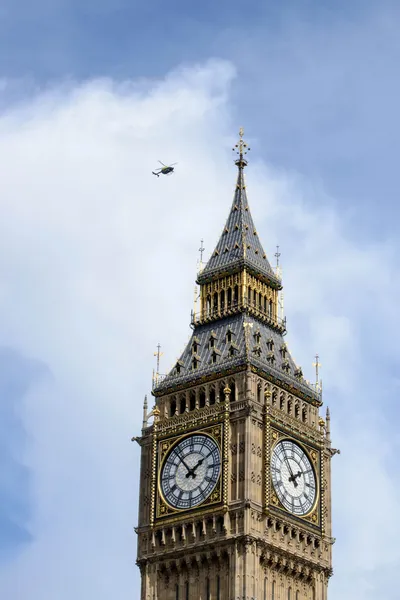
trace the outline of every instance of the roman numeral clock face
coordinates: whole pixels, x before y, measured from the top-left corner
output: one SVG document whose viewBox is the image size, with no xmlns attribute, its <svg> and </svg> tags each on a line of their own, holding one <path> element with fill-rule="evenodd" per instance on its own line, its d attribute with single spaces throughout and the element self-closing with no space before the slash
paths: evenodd
<svg viewBox="0 0 400 600">
<path fill-rule="evenodd" d="M 307 455 L 299 445 L 290 440 L 282 440 L 276 444 L 273 450 L 271 460 L 271 473 L 273 485 L 276 493 L 280 501 L 285 508 L 294 515 L 303 516 L 310 512 L 314 505 L 316 497 L 316 479 L 314 470 Z"/>
<path fill-rule="evenodd" d="M 210 496 L 218 481 L 221 469 L 221 457 L 218 444 L 210 436 L 199 434 L 186 437 L 173 447 L 167 456 L 162 467 L 160 480 L 162 493 L 166 502 L 175 509 L 190 509 L 202 503 Z"/>
</svg>

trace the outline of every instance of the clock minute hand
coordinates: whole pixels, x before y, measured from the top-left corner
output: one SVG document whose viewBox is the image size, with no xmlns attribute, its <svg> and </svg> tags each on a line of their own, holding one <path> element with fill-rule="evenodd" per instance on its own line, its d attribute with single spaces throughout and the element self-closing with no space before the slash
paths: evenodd
<svg viewBox="0 0 400 600">
<path fill-rule="evenodd" d="M 285 450 L 284 451 L 284 455 L 290 474 L 289 481 L 293 483 L 296 488 L 298 485 L 294 476 L 287 456 Z"/>
<path fill-rule="evenodd" d="M 212 452 L 208 452 L 210 453 L 206 456 L 203 456 L 203 458 L 199 459 L 198 463 L 191 469 L 190 470 L 190 475 L 191 473 L 193 477 L 195 476 L 195 472 L 196 470 L 204 461 L 206 459 L 210 456 L 211 456 Z M 186 476 L 187 477 L 189 476 L 189 472 Z"/>
<path fill-rule="evenodd" d="M 200 459 L 196 465 L 190 469 L 188 473 L 186 474 L 186 478 L 190 477 L 188 476 L 196 477 L 196 473 L 195 472 L 198 467 L 203 463 L 204 459 L 203 457 L 202 459 Z"/>
<path fill-rule="evenodd" d="M 188 473 L 191 473 L 192 469 L 189 467 L 188 466 L 184 460 L 181 456 L 182 455 L 178 454 L 178 457 L 181 462 L 182 462 L 186 469 L 187 469 Z"/>
</svg>

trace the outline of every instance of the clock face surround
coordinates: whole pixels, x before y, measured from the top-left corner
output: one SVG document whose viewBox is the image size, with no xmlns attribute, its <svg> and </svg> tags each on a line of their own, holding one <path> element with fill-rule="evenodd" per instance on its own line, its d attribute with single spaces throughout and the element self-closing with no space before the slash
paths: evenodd
<svg viewBox="0 0 400 600">
<path fill-rule="evenodd" d="M 160 477 L 160 487 L 165 500 L 172 508 L 182 510 L 196 507 L 209 497 L 217 484 L 221 470 L 221 454 L 217 442 L 211 437 L 202 433 L 187 436 L 174 445 L 167 455 L 162 465 Z"/>
<path fill-rule="evenodd" d="M 314 506 L 317 494 L 317 486 L 315 472 L 309 458 L 301 446 L 289 439 L 278 441 L 273 450 L 271 460 L 271 475 L 274 488 L 279 500 L 286 510 L 294 515 L 303 516 L 309 513 Z"/>
</svg>

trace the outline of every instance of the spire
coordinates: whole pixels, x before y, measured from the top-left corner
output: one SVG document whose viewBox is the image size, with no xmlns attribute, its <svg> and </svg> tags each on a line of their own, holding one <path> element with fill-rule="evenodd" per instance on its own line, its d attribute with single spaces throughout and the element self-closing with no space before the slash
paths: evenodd
<svg viewBox="0 0 400 600">
<path fill-rule="evenodd" d="M 326 412 L 326 438 L 329 442 L 330 440 L 330 414 L 329 407 L 327 407 Z"/>
<path fill-rule="evenodd" d="M 241 128 L 239 134 L 239 141 L 232 150 L 237 152 L 238 157 L 235 163 L 238 168 L 236 187 L 230 212 L 221 236 L 211 257 L 198 278 L 199 283 L 209 280 L 215 275 L 228 270 L 233 272 L 245 267 L 259 276 L 263 276 L 280 288 L 280 282 L 270 265 L 260 241 L 251 214 L 247 198 L 244 174 L 244 169 L 247 165 L 246 154 L 250 149 L 243 139 L 243 129 Z"/>
<path fill-rule="evenodd" d="M 148 409 L 147 396 L 146 394 L 144 398 L 143 411 L 143 421 L 142 428 L 144 429 L 147 427 L 148 419 L 147 413 Z"/>
</svg>

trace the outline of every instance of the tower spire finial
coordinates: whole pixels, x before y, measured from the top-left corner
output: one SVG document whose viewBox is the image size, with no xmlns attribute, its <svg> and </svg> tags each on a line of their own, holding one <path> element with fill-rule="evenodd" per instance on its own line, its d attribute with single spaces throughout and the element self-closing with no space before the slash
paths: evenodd
<svg viewBox="0 0 400 600">
<path fill-rule="evenodd" d="M 239 159 L 234 162 L 240 169 L 247 165 L 247 160 L 244 159 L 244 157 L 250 149 L 247 144 L 243 139 L 244 131 L 243 127 L 240 127 L 239 132 L 239 140 L 232 150 L 239 155 Z"/>
<path fill-rule="evenodd" d="M 147 399 L 147 395 L 146 394 L 144 398 L 143 409 L 143 420 L 142 429 L 144 429 L 147 427 L 148 421 L 147 415 L 148 407 Z"/>
<path fill-rule="evenodd" d="M 279 259 L 281 255 L 281 253 L 279 251 L 279 245 L 277 245 L 276 248 L 277 248 L 277 252 L 275 253 L 276 261 L 276 268 L 278 271 L 279 267 Z"/>
<path fill-rule="evenodd" d="M 319 362 L 319 356 L 317 353 L 315 356 L 315 361 L 313 364 L 316 370 L 316 380 L 315 387 L 317 392 L 321 392 L 322 387 L 322 383 L 319 377 L 319 369 L 322 365 Z"/>
<path fill-rule="evenodd" d="M 157 367 L 155 375 L 154 373 L 154 369 L 153 372 L 153 383 L 156 382 L 157 384 L 160 373 L 160 357 L 164 354 L 159 350 L 161 350 L 161 346 L 160 343 L 158 343 L 157 348 L 157 352 L 154 352 L 154 356 L 157 357 Z"/>
<path fill-rule="evenodd" d="M 203 259 L 203 254 L 205 250 L 204 246 L 203 248 L 203 244 L 204 240 L 202 239 L 201 239 L 201 245 L 199 249 L 200 255 L 200 262 L 202 265 Z"/>
</svg>

